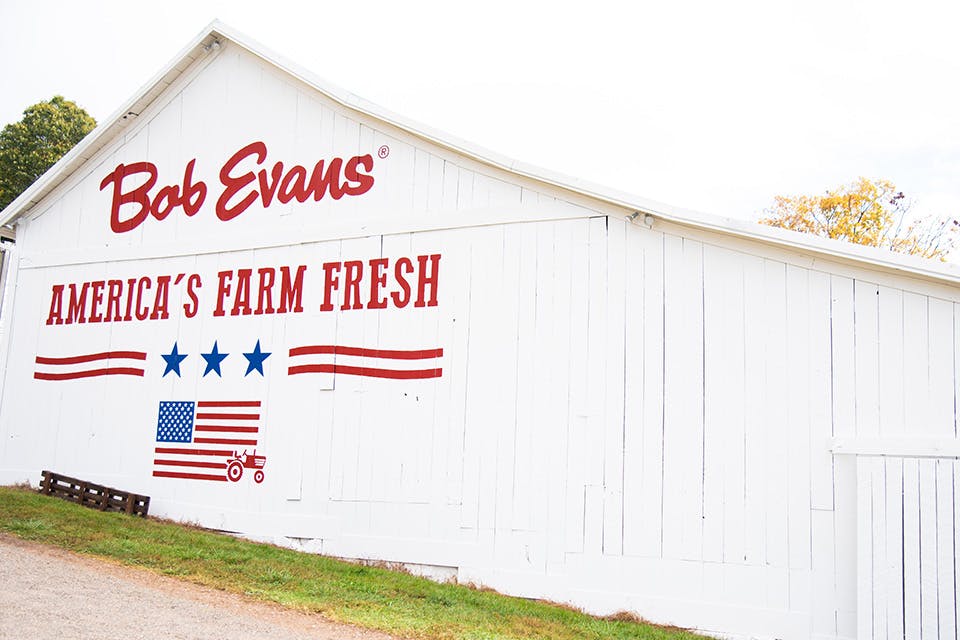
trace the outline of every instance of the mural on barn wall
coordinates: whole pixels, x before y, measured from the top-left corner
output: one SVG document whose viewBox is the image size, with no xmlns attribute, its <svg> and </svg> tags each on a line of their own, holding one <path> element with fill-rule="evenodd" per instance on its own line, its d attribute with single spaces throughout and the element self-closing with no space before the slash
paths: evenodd
<svg viewBox="0 0 960 640">
<path fill-rule="evenodd" d="M 304 288 L 323 290 L 319 312 L 395 309 L 437 307 L 441 254 L 412 256 L 362 257 L 313 264 L 241 267 L 203 274 L 188 272 L 114 277 L 82 282 L 57 282 L 51 286 L 46 330 L 70 332 L 71 325 L 166 321 L 176 325 L 196 319 L 201 307 L 200 295 L 214 296 L 212 318 L 303 313 Z M 172 214 L 190 217 L 212 211 L 224 224 L 236 220 L 255 203 L 262 214 L 274 204 L 302 203 L 361 196 L 375 186 L 373 154 L 316 160 L 311 168 L 278 160 L 268 164 L 268 144 L 258 141 L 243 146 L 214 171 L 219 183 L 213 186 L 195 177 L 196 157 L 185 163 L 180 184 L 158 185 L 159 168 L 148 160 L 120 163 L 100 181 L 100 190 L 109 194 L 109 227 L 114 234 L 130 233 L 149 220 L 153 225 L 164 221 Z M 266 456 L 256 454 L 260 433 L 260 422 L 271 422 L 264 399 L 219 399 L 222 389 L 208 389 L 218 399 L 160 400 L 156 412 L 153 478 L 237 482 L 248 467 L 257 483 L 264 481 Z M 336 334 L 299 335 L 289 343 L 270 347 L 285 350 L 289 364 L 275 375 L 307 375 L 314 374 L 362 376 L 400 381 L 441 377 L 443 347 L 399 348 L 380 343 L 336 344 Z M 37 353 L 35 379 L 59 383 L 100 376 L 144 376 L 149 367 L 152 377 L 182 376 L 215 374 L 222 380 L 229 353 L 218 349 L 224 337 L 215 335 L 209 352 L 180 353 L 181 336 L 175 332 L 169 353 L 137 351 L 140 344 L 110 344 L 111 350 L 98 352 Z M 230 350 L 246 359 L 245 377 L 253 373 L 265 378 L 265 360 L 274 352 L 261 349 L 261 337 L 255 333 L 235 341 Z M 386 161 L 391 151 L 385 143 L 376 150 L 377 160 Z M 192 363 L 206 363 L 202 373 L 183 362 L 193 355 Z M 245 353 L 243 339 L 257 344 Z M 228 368 L 228 374 L 240 375 L 241 368 Z M 175 387 L 178 398 L 191 394 Z M 171 298 L 185 301 L 171 308 Z M 204 207 L 208 196 L 215 205 Z"/>
<path fill-rule="evenodd" d="M 343 109 L 237 47 L 227 46 L 136 119 L 120 139 L 69 179 L 63 190 L 21 225 L 20 305 L 39 313 L 11 350 L 11 360 L 28 360 L 33 383 L 28 393 L 53 452 L 31 449 L 25 434 L 14 434 L 7 452 L 22 465 L 45 464 L 151 490 L 157 512 L 191 510 L 191 516 L 225 528 L 260 530 L 269 520 L 250 520 L 245 514 L 286 511 L 305 523 L 358 499 L 437 507 L 446 514 L 427 536 L 457 539 L 464 469 L 454 453 L 463 447 L 464 432 L 449 432 L 450 398 L 463 393 L 453 381 L 450 350 L 466 353 L 468 316 L 496 313 L 494 290 L 488 303 L 471 307 L 470 275 L 500 241 L 495 234 L 457 231 L 470 221 L 459 218 L 450 230 L 444 218 L 461 212 L 483 216 L 506 207 L 508 220 L 522 218 L 521 211 L 549 206 L 548 219 L 581 219 L 593 212 L 478 170 L 478 164 Z M 397 533 L 415 538 L 425 535 L 423 517 L 412 515 L 399 523 Z M 104 444 L 123 449 L 123 457 L 107 454 Z M 62 411 L 72 412 L 69 428 L 63 427 Z M 230 104 L 230 122 L 216 113 Z M 246 491 L 260 491 L 252 505 Z M 40 402 L 53 392 L 59 402 Z"/>
<path fill-rule="evenodd" d="M 442 376 L 443 348 L 431 340 L 425 347 L 402 339 L 395 345 L 379 341 L 376 334 L 361 334 L 351 343 L 337 343 L 336 323 L 321 320 L 283 343 L 255 328 L 265 323 L 248 322 L 240 333 L 230 329 L 239 322 L 273 314 L 327 315 L 348 311 L 355 315 L 382 309 L 402 310 L 390 322 L 402 327 L 404 316 L 437 306 L 442 254 L 387 253 L 378 248 L 364 256 L 337 252 L 330 260 L 316 260 L 317 251 L 300 264 L 254 264 L 248 251 L 232 269 L 225 258 L 203 273 L 193 269 L 129 273 L 128 265 L 114 262 L 112 271 L 81 281 L 55 278 L 48 287 L 48 308 L 34 358 L 36 380 L 64 383 L 96 376 L 146 376 L 144 389 L 153 387 L 153 378 L 170 379 L 168 395 L 198 403 L 196 410 L 183 418 L 171 434 L 168 399 L 158 399 L 151 405 L 154 477 L 225 479 L 227 463 L 244 455 L 255 439 L 207 429 L 254 429 L 241 424 L 200 424 L 209 415 L 227 416 L 225 406 L 220 412 L 200 411 L 209 401 L 201 392 L 218 397 L 247 397 L 251 379 L 243 391 L 231 377 L 299 376 L 317 378 L 317 387 L 331 389 L 335 375 L 376 377 L 398 385 Z M 195 150 L 165 134 L 171 121 L 184 128 L 184 102 L 209 96 L 209 76 L 196 77 L 169 105 L 150 116 L 149 124 L 129 134 L 115 168 L 108 159 L 100 164 L 99 195 L 90 206 L 90 185 L 83 186 L 83 225 L 118 236 L 136 236 L 135 243 L 146 244 L 167 228 L 207 216 L 214 222 L 195 232 L 214 246 L 233 227 L 293 203 L 314 215 L 320 199 L 334 204 L 326 214 L 336 216 L 339 200 L 360 197 L 374 188 L 382 163 L 410 161 L 417 152 L 405 143 L 392 159 L 387 142 L 361 149 L 357 138 L 374 134 L 303 92 L 286 87 L 285 103 L 272 102 L 267 113 L 254 90 L 268 73 L 238 50 L 213 62 L 228 67 L 235 96 L 251 109 L 238 120 L 268 120 L 275 135 L 244 143 L 237 127 L 228 136 L 240 140 L 233 152 L 214 160 L 207 134 Z M 277 426 L 272 424 L 268 401 L 258 398 L 257 427 L 261 449 Z M 300 154 L 292 159 L 271 152 L 276 137 L 299 143 Z M 129 345 L 116 336 L 129 323 L 151 324 L 147 332 L 130 331 Z M 78 349 L 78 344 L 103 344 L 102 335 L 110 335 L 109 349 Z M 207 344 L 192 337 L 192 324 L 204 324 Z M 289 130 L 293 127 L 311 129 L 314 144 Z M 177 167 L 168 148 L 182 148 L 185 160 Z M 417 336 L 417 318 L 396 336 Z M 140 156 L 126 148 L 146 139 Z M 188 440 L 194 447 L 170 446 L 169 440 Z M 151 349 L 142 347 L 145 338 L 156 338 Z M 152 262 L 177 263 L 175 256 Z M 322 153 L 335 147 L 353 151 Z M 289 222 L 290 206 L 280 213 Z"/>
</svg>

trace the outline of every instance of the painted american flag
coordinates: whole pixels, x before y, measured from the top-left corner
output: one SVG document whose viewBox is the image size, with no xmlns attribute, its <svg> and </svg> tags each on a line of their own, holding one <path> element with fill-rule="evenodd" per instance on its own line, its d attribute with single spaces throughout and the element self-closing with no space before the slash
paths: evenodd
<svg viewBox="0 0 960 640">
<path fill-rule="evenodd" d="M 227 481 L 226 470 L 228 461 L 247 452 L 252 454 L 257 446 L 261 413 L 261 401 L 160 401 L 158 413 L 153 476 L 194 480 Z"/>
</svg>

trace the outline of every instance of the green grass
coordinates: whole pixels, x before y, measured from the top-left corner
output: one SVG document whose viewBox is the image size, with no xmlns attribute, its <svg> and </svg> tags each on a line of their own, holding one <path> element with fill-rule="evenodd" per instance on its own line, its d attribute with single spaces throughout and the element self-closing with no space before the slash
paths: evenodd
<svg viewBox="0 0 960 640">
<path fill-rule="evenodd" d="M 703 638 L 690 633 L 626 620 L 598 619 L 567 608 L 452 584 L 439 584 L 401 572 L 355 564 L 257 543 L 178 524 L 111 513 L 103 513 L 20 488 L 0 488 L 0 531 L 30 540 L 140 568 L 203 585 L 310 612 L 318 612 L 331 619 L 411 638 L 455 640 L 502 640 L 543 638 L 552 640 L 613 639 L 665 639 Z"/>
</svg>

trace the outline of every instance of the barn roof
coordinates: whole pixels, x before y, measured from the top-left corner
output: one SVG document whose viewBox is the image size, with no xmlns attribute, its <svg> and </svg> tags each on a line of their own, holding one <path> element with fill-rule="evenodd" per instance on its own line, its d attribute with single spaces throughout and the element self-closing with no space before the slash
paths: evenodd
<svg viewBox="0 0 960 640">
<path fill-rule="evenodd" d="M 219 47 L 224 40 L 231 42 L 307 84 L 341 105 L 401 129 L 423 140 L 501 170 L 624 209 L 624 213 L 637 223 L 653 224 L 658 220 L 795 250 L 813 257 L 856 263 L 875 270 L 890 271 L 952 285 L 960 285 L 960 269 L 955 265 L 762 225 L 758 223 L 716 216 L 679 208 L 570 177 L 503 156 L 397 115 L 324 81 L 311 72 L 281 57 L 255 41 L 219 21 L 213 21 L 165 67 L 109 118 L 103 122 L 29 188 L 0 213 L 0 227 L 8 233 L 11 226 L 28 213 L 76 170 L 112 141 L 196 61 Z"/>
</svg>

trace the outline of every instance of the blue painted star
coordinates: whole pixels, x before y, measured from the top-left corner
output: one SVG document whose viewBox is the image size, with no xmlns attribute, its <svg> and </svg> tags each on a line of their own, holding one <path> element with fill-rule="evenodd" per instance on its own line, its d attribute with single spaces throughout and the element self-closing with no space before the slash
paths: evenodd
<svg viewBox="0 0 960 640">
<path fill-rule="evenodd" d="M 185 354 L 178 354 L 178 347 L 176 341 L 170 354 L 161 354 L 161 356 L 166 362 L 166 366 L 162 377 L 165 377 L 168 373 L 173 372 L 180 378 L 180 363 L 188 356 Z"/>
<path fill-rule="evenodd" d="M 269 352 L 262 352 L 261 350 L 260 341 L 258 340 L 252 353 L 244 353 L 243 355 L 248 359 L 249 363 L 246 371 L 245 376 L 256 370 L 263 376 L 263 361 L 272 354 Z"/>
<path fill-rule="evenodd" d="M 201 353 L 201 356 L 206 360 L 206 367 L 203 375 L 204 377 L 211 372 L 215 372 L 218 376 L 222 377 L 220 366 L 222 362 L 229 354 L 227 353 L 218 353 L 218 344 L 216 340 L 210 353 Z"/>
</svg>

